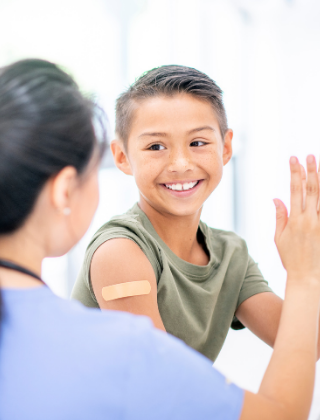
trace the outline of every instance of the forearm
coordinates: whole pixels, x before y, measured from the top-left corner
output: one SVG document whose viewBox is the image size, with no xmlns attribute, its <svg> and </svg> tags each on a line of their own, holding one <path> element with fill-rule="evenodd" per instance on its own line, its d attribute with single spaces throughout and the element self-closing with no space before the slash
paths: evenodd
<svg viewBox="0 0 320 420">
<path fill-rule="evenodd" d="M 285 301 L 283 305 L 279 329 L 274 348 L 274 352 L 260 387 L 259 394 L 283 406 L 284 412 L 290 420 L 299 419 L 307 419 L 313 391 L 315 368 L 315 364 L 317 357 L 317 345 L 319 324 L 320 286 L 311 280 L 306 287 L 306 281 L 302 284 L 292 282 L 288 279 Z"/>
<path fill-rule="evenodd" d="M 319 325 L 318 333 L 318 337 L 317 352 L 317 360 L 320 360 L 320 318 L 319 316 L 319 321 L 318 325 Z"/>
</svg>

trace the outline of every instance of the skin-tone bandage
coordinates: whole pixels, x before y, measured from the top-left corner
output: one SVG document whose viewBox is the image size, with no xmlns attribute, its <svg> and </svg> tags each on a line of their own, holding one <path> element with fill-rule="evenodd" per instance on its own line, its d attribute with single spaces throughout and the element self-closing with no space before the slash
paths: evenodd
<svg viewBox="0 0 320 420">
<path fill-rule="evenodd" d="M 149 294 L 151 290 L 151 286 L 148 280 L 142 280 L 141 281 L 137 281 L 122 283 L 102 288 L 102 296 L 105 301 L 110 301 L 126 297 L 145 295 Z"/>
</svg>

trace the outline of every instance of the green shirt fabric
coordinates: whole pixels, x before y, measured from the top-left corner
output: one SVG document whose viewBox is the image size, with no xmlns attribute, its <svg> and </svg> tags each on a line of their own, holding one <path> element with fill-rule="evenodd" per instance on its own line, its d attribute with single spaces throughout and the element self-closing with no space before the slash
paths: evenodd
<svg viewBox="0 0 320 420">
<path fill-rule="evenodd" d="M 200 220 L 199 226 L 200 234 L 203 238 L 210 256 L 209 263 L 205 266 L 194 265 L 183 260 L 176 256 L 162 240 L 143 211 L 135 204 L 133 208 L 123 215 L 113 217 L 96 232 L 88 246 L 82 268 L 73 290 L 71 297 L 78 300 L 88 307 L 99 307 L 91 284 L 90 273 L 90 265 L 94 253 L 105 241 L 116 238 L 126 238 L 135 242 L 145 254 L 153 267 L 157 282 L 157 294 L 159 311 L 166 330 L 173 335 L 181 339 L 187 344 L 213 361 L 218 356 L 227 335 L 230 326 L 239 329 L 240 323 L 234 316 L 235 312 L 240 304 L 250 297 L 256 294 L 271 291 L 256 264 L 249 255 L 245 241 L 234 233 L 210 228 Z"/>
</svg>

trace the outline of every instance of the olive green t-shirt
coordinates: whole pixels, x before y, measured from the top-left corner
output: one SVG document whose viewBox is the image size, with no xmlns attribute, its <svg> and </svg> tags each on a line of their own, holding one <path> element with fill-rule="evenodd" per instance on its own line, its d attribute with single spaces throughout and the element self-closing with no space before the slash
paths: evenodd
<svg viewBox="0 0 320 420">
<path fill-rule="evenodd" d="M 89 307 L 99 307 L 90 281 L 90 265 L 94 253 L 105 241 L 116 238 L 126 238 L 135 242 L 145 254 L 153 267 L 157 282 L 157 294 L 159 311 L 166 331 L 181 339 L 190 346 L 214 361 L 218 355 L 226 338 L 229 328 L 239 329 L 243 326 L 234 316 L 236 310 L 243 301 L 256 294 L 271 291 L 256 264 L 249 255 L 245 241 L 232 232 L 210 228 L 204 223 L 200 221 L 198 235 L 202 237 L 210 257 L 209 263 L 205 266 L 194 265 L 183 260 L 174 254 L 158 235 L 144 212 L 135 204 L 133 208 L 123 215 L 114 217 L 100 228 L 93 237 L 87 249 L 83 265 L 71 296 Z M 125 254 L 123 260 L 125 265 Z"/>
</svg>

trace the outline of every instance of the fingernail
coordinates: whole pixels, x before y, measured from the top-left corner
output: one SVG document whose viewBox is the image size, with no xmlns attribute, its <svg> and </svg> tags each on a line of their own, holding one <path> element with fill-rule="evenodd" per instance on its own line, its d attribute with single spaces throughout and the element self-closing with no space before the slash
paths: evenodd
<svg viewBox="0 0 320 420">
<path fill-rule="evenodd" d="M 297 158 L 293 156 L 290 158 L 290 163 L 292 164 L 296 164 L 297 162 Z"/>
<path fill-rule="evenodd" d="M 308 155 L 307 158 L 307 163 L 311 164 L 312 163 L 314 162 L 314 156 L 312 155 Z"/>
<path fill-rule="evenodd" d="M 277 199 L 273 199 L 273 201 L 275 205 L 276 209 L 277 208 L 279 207 L 279 203 Z"/>
</svg>

